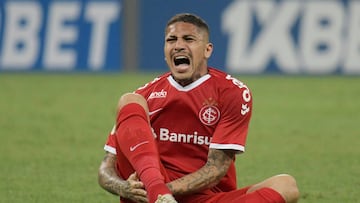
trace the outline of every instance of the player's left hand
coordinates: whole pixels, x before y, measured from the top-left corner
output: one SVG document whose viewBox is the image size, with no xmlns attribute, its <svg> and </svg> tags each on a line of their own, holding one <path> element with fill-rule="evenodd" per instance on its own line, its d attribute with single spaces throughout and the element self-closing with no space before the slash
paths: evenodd
<svg viewBox="0 0 360 203">
<path fill-rule="evenodd" d="M 134 202 L 141 203 L 148 203 L 147 194 L 146 190 L 144 189 L 144 185 L 139 179 L 136 173 L 136 172 L 132 174 L 131 174 L 127 180 L 126 179 L 127 185 L 123 188 L 122 195 L 123 193 L 122 197 L 130 200 Z"/>
</svg>

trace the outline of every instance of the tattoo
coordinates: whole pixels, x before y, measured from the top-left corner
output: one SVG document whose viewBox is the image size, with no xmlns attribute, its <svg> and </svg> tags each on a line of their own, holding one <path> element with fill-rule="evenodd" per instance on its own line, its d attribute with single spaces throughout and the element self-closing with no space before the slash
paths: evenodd
<svg viewBox="0 0 360 203">
<path fill-rule="evenodd" d="M 220 181 L 228 171 L 230 165 L 234 160 L 235 152 L 231 150 L 224 150 L 210 149 L 209 151 L 207 163 L 203 167 L 197 171 L 191 174 L 185 176 L 169 183 L 168 182 L 168 186 L 172 192 L 176 195 L 181 195 L 190 193 L 204 189 L 213 187 L 220 182 Z"/>
<path fill-rule="evenodd" d="M 99 182 L 100 186 L 109 192 L 115 195 L 121 195 L 121 188 L 123 184 L 123 180 L 117 175 L 114 166 L 115 166 L 116 156 L 109 153 L 107 153 L 104 158 L 99 169 L 99 176 L 98 174 Z"/>
</svg>

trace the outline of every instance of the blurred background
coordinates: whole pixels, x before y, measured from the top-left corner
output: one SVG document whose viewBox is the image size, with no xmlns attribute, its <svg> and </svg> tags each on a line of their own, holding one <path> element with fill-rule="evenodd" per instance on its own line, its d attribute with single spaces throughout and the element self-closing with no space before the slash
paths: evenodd
<svg viewBox="0 0 360 203">
<path fill-rule="evenodd" d="M 193 1 L 135 0 L 131 1 L 111 0 L 100 1 L 90 0 L 78 0 L 58 1 L 52 0 L 18 1 L 2 0 L 0 6 L 0 71 L 13 71 L 80 72 L 118 72 L 126 70 L 135 71 L 163 71 L 167 70 L 163 57 L 164 28 L 168 19 L 176 13 L 183 12 L 194 13 L 204 18 L 211 28 L 211 40 L 216 47 L 210 65 L 234 73 L 265 74 L 270 73 L 303 74 L 344 74 L 349 75 L 360 74 L 360 47 L 359 0 L 324 0 L 305 1 L 295 0 L 291 1 L 269 0 L 249 1 L 251 0 Z"/>
<path fill-rule="evenodd" d="M 360 174 L 360 57 L 360 0 L 184 0 L 180 1 L 160 0 L 0 0 L 0 202 L 51 202 L 55 203 L 74 202 L 119 202 L 119 198 L 102 190 L 97 183 L 97 171 L 104 154 L 103 147 L 115 120 L 117 101 L 121 94 L 132 91 L 168 70 L 164 60 L 163 47 L 165 26 L 169 18 L 180 12 L 196 13 L 209 23 L 211 34 L 210 39 L 215 47 L 209 65 L 230 73 L 247 84 L 253 93 L 254 109 L 245 153 L 237 158 L 238 182 L 239 187 L 252 184 L 278 173 L 290 173 L 297 179 L 301 194 L 300 202 L 313 203 L 350 203 L 359 202 Z"/>
</svg>

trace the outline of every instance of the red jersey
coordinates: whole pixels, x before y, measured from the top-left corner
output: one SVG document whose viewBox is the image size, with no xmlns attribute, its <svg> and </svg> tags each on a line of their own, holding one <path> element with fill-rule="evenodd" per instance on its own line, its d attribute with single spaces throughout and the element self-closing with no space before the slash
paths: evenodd
<svg viewBox="0 0 360 203">
<path fill-rule="evenodd" d="M 239 153 L 245 151 L 245 146 L 251 114 L 252 104 L 251 92 L 245 84 L 221 71 L 210 68 L 208 73 L 192 83 L 184 87 L 178 84 L 172 77 L 170 73 L 165 74 L 155 79 L 151 82 L 135 91 L 146 98 L 149 108 L 150 122 L 155 134 L 161 161 L 168 173 L 171 180 L 173 180 L 200 169 L 206 163 L 209 148 L 218 149 L 230 149 L 238 151 Z M 216 187 L 211 190 L 215 191 L 227 191 L 236 189 L 236 174 L 234 161 L 229 169 L 227 174 Z M 104 149 L 112 153 L 116 154 L 116 142 L 111 132 Z"/>
</svg>

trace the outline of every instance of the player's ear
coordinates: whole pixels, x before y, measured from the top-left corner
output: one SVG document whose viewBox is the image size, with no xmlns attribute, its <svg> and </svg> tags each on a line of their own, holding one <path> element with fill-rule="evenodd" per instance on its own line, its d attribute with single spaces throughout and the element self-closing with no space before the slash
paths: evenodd
<svg viewBox="0 0 360 203">
<path fill-rule="evenodd" d="M 206 52 L 204 54 L 205 58 L 208 58 L 206 59 L 210 58 L 213 50 L 213 44 L 211 43 L 207 43 L 206 48 L 204 52 Z"/>
</svg>

